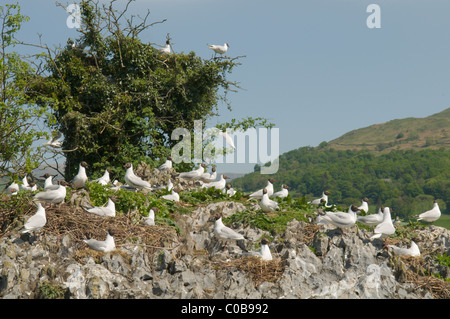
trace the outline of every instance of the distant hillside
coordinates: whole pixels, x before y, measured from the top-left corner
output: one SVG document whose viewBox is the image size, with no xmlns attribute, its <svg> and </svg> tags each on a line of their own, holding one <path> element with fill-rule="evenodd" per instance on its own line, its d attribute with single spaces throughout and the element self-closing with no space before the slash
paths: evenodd
<svg viewBox="0 0 450 319">
<path fill-rule="evenodd" d="M 430 208 L 434 199 L 438 200 L 442 212 L 448 212 L 450 205 L 450 108 L 425 118 L 414 118 L 398 119 L 351 131 L 329 142 L 323 142 L 317 147 L 303 147 L 282 154 L 279 159 L 280 166 L 278 172 L 270 176 L 278 180 L 275 187 L 278 191 L 284 182 L 292 188 L 290 192 L 293 197 L 317 198 L 326 189 L 331 191 L 330 202 L 343 205 L 358 204 L 364 196 L 371 200 L 370 213 L 375 212 L 376 207 L 382 205 L 392 207 L 403 218 L 409 218 Z M 232 186 L 244 192 L 251 192 L 266 186 L 268 176 L 255 172 L 233 180 Z"/>
<path fill-rule="evenodd" d="M 363 128 L 351 131 L 327 143 L 322 143 L 321 148 L 328 149 L 332 148 L 336 150 L 359 150 L 363 149 L 387 152 L 392 150 L 421 149 L 427 148 L 430 149 L 450 149 L 450 108 L 425 118 L 414 118 L 396 119 L 380 124 L 376 124 Z"/>
</svg>

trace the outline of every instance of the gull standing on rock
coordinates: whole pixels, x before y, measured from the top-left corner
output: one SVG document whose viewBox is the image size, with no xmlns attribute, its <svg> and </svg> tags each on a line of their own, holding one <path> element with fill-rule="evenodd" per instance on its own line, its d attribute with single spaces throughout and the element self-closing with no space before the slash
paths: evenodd
<svg viewBox="0 0 450 319">
<path fill-rule="evenodd" d="M 79 169 L 77 174 L 73 179 L 71 183 L 74 188 L 76 189 L 83 188 L 88 179 L 86 172 L 86 167 L 90 166 L 84 161 L 82 161 L 79 165 Z"/>
<path fill-rule="evenodd" d="M 274 193 L 273 183 L 278 181 L 274 180 L 276 179 L 270 178 L 267 183 L 266 187 L 265 187 L 267 191 L 267 195 L 270 196 Z M 263 195 L 263 189 L 261 189 L 249 195 L 249 199 L 262 199 Z"/>
<path fill-rule="evenodd" d="M 285 184 L 283 184 L 281 190 L 277 192 L 272 194 L 272 197 L 277 198 L 277 197 L 282 198 L 286 198 L 288 195 L 288 190 L 292 188 Z"/>
<path fill-rule="evenodd" d="M 278 202 L 272 201 L 274 200 L 269 199 L 268 193 L 266 188 L 264 188 L 263 191 L 263 195 L 260 201 L 260 206 L 263 211 L 267 213 L 269 213 L 274 211 L 279 207 Z"/>
<path fill-rule="evenodd" d="M 437 200 L 434 200 L 433 208 L 432 209 L 418 215 L 418 216 L 417 220 L 421 220 L 432 223 L 440 218 L 441 214 Z"/>
<path fill-rule="evenodd" d="M 354 205 L 350 205 L 348 212 L 339 212 L 326 211 L 323 215 L 319 215 L 316 223 L 319 225 L 331 224 L 341 229 L 341 230 L 344 235 L 344 229 L 349 228 L 354 226 L 357 219 L 356 211 L 359 209 Z"/>
<path fill-rule="evenodd" d="M 384 238 L 385 247 L 386 245 L 385 241 L 388 236 L 394 234 L 395 232 L 395 228 L 392 222 L 391 216 L 391 212 L 389 207 L 385 207 L 383 212 L 384 216 L 383 217 L 383 221 L 375 227 L 374 231 L 374 235 L 370 238 L 370 240 L 378 238 Z"/>
<path fill-rule="evenodd" d="M 213 217 L 215 218 L 215 222 L 213 232 L 215 236 L 223 241 L 225 241 L 225 244 L 223 248 L 224 251 L 227 243 L 227 242 L 232 241 L 236 242 L 239 246 L 239 247 L 245 251 L 246 251 L 245 246 L 244 248 L 240 247 L 242 246 L 242 241 L 245 240 L 244 236 L 240 234 L 228 227 L 223 224 L 222 219 L 222 215 L 218 213 Z"/>
<path fill-rule="evenodd" d="M 116 217 L 115 202 L 110 198 L 109 197 L 106 207 L 100 206 L 102 207 L 83 207 L 87 212 L 106 217 Z"/>
<path fill-rule="evenodd" d="M 137 189 L 146 189 L 151 190 L 151 186 L 149 182 L 143 180 L 139 177 L 135 175 L 133 171 L 133 167 L 131 163 L 126 163 L 124 166 L 126 169 L 125 177 L 124 178 L 126 183 L 130 186 Z"/>
<path fill-rule="evenodd" d="M 100 241 L 95 239 L 91 239 L 83 240 L 91 249 L 101 252 L 110 252 L 114 250 L 115 250 L 115 242 L 113 237 L 115 233 L 111 230 L 109 230 L 106 238 L 104 241 Z"/>
</svg>

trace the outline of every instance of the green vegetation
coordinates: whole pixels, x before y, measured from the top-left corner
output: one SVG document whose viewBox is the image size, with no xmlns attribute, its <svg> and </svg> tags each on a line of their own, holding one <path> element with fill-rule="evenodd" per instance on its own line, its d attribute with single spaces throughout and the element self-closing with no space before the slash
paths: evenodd
<svg viewBox="0 0 450 319">
<path fill-rule="evenodd" d="M 91 165 L 88 171 L 92 177 L 108 168 L 115 172 L 122 171 L 122 164 L 129 162 L 137 163 L 144 161 L 153 167 L 168 156 L 172 147 L 181 141 L 173 135 L 177 128 L 194 132 L 195 121 L 201 121 L 204 127 L 207 120 L 217 114 L 219 102 L 224 101 L 231 110 L 227 95 L 238 88 L 237 82 L 231 82 L 226 78 L 238 64 L 238 58 L 223 57 L 204 60 L 192 51 L 166 54 L 159 51 L 152 44 L 143 42 L 138 36 L 157 22 L 136 24 L 134 19 L 127 19 L 126 10 L 119 12 L 112 5 L 99 5 L 95 0 L 80 1 L 81 15 L 81 25 L 77 41 L 69 39 L 65 47 L 59 49 L 55 56 L 45 55 L 46 74 L 34 78 L 27 92 L 27 97 L 36 101 L 40 106 L 50 108 L 56 121 L 51 127 L 65 134 L 62 149 L 66 151 L 65 179 L 70 180 L 76 173 L 80 162 L 85 161 Z M 218 128 L 257 127 L 274 125 L 261 118 L 248 118 L 241 121 L 217 124 Z M 191 162 L 179 166 L 180 171 L 192 168 Z M 182 154 L 186 158 L 192 154 Z M 167 34 L 167 41 L 171 40 Z"/>
<path fill-rule="evenodd" d="M 330 191 L 329 204 L 337 204 L 347 207 L 352 204 L 360 204 L 363 197 L 370 199 L 369 212 L 374 214 L 377 206 L 387 206 L 393 208 L 395 216 L 407 219 L 432 208 L 433 200 L 437 199 L 442 213 L 450 207 L 450 150 L 433 150 L 429 149 L 420 151 L 408 150 L 404 151 L 400 150 L 387 153 L 379 154 L 366 150 L 352 151 L 348 150 L 342 151 L 330 149 L 303 147 L 280 155 L 280 167 L 278 172 L 270 176 L 279 181 L 275 186 L 276 190 L 284 183 L 293 188 L 289 191 L 293 198 L 304 197 L 309 199 L 319 197 L 325 189 Z M 245 192 L 249 192 L 262 188 L 267 182 L 268 176 L 257 173 L 252 173 L 233 180 L 233 187 Z"/>
<path fill-rule="evenodd" d="M 65 299 L 68 290 L 56 284 L 51 283 L 48 281 L 44 281 L 40 283 L 36 289 L 36 299 Z"/>
<path fill-rule="evenodd" d="M 20 6 L 7 4 L 0 7 L 0 178 L 9 175 L 13 171 L 19 174 L 29 173 L 34 168 L 39 165 L 42 152 L 40 147 L 35 148 L 30 146 L 36 141 L 47 136 L 36 128 L 36 124 L 46 113 L 46 107 L 37 107 L 34 99 L 26 99 L 25 92 L 30 86 L 28 79 L 33 76 L 35 71 L 22 55 L 14 50 L 17 44 L 16 34 L 20 29 L 23 23 L 29 19 L 20 13 Z M 17 175 L 12 178 L 17 179 Z"/>
<path fill-rule="evenodd" d="M 360 150 L 364 149 L 385 152 L 396 150 L 414 149 L 419 150 L 426 148 L 437 149 L 443 148 L 448 150 L 450 143 L 450 108 L 439 113 L 423 118 L 409 118 L 392 120 L 381 124 L 377 124 L 351 131 L 334 140 L 328 142 L 324 147 L 328 149 L 332 148 L 338 150 Z"/>
</svg>

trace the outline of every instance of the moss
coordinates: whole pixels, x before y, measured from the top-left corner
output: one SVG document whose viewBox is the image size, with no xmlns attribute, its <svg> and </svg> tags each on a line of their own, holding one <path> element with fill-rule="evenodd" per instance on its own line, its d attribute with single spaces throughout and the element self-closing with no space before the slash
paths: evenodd
<svg viewBox="0 0 450 319">
<path fill-rule="evenodd" d="M 36 291 L 36 299 L 61 299 L 68 298 L 68 290 L 65 288 L 59 285 L 52 283 L 48 281 L 43 281 L 37 286 Z"/>
</svg>

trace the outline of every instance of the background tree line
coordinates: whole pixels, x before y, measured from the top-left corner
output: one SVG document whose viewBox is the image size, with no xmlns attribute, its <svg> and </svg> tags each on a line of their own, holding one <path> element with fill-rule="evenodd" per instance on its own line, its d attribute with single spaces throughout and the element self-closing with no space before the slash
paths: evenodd
<svg viewBox="0 0 450 319">
<path fill-rule="evenodd" d="M 329 203 L 345 205 L 358 204 L 365 196 L 371 200 L 370 211 L 375 213 L 375 207 L 383 205 L 391 207 L 402 217 L 407 218 L 432 208 L 433 199 L 438 199 L 441 211 L 445 212 L 450 205 L 450 150 L 395 150 L 383 155 L 368 150 L 353 151 L 349 150 L 339 151 L 332 149 L 327 150 L 311 147 L 303 147 L 280 155 L 280 167 L 278 172 L 272 176 L 278 181 L 275 188 L 284 183 L 292 187 L 290 191 L 291 196 L 312 198 L 319 197 L 324 190 L 330 190 Z M 262 188 L 266 183 L 268 176 L 255 172 L 233 180 L 233 187 L 247 192 Z"/>
</svg>

